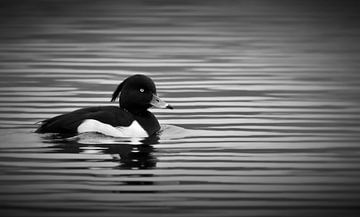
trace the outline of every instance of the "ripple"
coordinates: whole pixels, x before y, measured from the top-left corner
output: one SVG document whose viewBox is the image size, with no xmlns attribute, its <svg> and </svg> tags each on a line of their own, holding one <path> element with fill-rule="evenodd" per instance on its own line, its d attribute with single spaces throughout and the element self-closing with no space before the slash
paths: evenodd
<svg viewBox="0 0 360 217">
<path fill-rule="evenodd" d="M 41 7 L 18 2 L 16 8 L 4 3 L 0 53 L 0 135 L 1 211 L 11 216 L 118 216 L 120 212 L 125 216 L 235 216 L 358 216 L 358 202 L 360 198 L 359 95 L 358 27 L 354 21 L 358 18 L 357 6 L 353 1 L 318 3 L 307 1 L 296 2 L 236 1 L 178 1 L 170 3 L 163 1 L 111 1 L 101 2 L 61 1 L 42 2 Z M 54 134 L 35 134 L 36 122 L 62 113 L 89 106 L 118 105 L 109 102 L 112 92 L 121 81 L 131 74 L 147 74 L 156 82 L 159 95 L 174 106 L 174 110 L 151 109 L 161 124 L 162 132 L 152 138 L 115 138 L 90 133 L 67 138 Z"/>
</svg>

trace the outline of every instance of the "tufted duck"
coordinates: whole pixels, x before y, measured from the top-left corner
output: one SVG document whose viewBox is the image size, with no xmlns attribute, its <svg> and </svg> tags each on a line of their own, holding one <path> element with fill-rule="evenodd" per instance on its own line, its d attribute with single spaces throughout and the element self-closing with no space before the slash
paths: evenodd
<svg viewBox="0 0 360 217">
<path fill-rule="evenodd" d="M 88 132 L 95 132 L 110 136 L 119 137 L 147 137 L 156 134 L 160 129 L 159 121 L 156 118 L 148 109 L 153 106 L 159 108 L 166 108 L 173 109 L 170 105 L 166 103 L 157 96 L 156 88 L 154 82 L 147 76 L 138 74 L 129 77 L 119 84 L 117 88 L 113 93 L 111 101 L 115 101 L 119 95 L 119 107 L 113 106 L 92 107 L 84 108 L 48 119 L 41 122 L 41 126 L 35 131 L 38 133 L 52 133 L 71 134 L 71 135 Z"/>
</svg>

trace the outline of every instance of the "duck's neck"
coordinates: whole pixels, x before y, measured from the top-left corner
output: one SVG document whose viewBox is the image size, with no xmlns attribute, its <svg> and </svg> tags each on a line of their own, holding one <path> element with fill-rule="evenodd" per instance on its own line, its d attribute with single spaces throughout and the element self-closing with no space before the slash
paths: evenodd
<svg viewBox="0 0 360 217">
<path fill-rule="evenodd" d="M 146 109 L 132 109 L 120 107 L 122 109 L 130 113 L 135 116 L 143 116 L 147 114 L 147 113 L 151 113 Z"/>
</svg>

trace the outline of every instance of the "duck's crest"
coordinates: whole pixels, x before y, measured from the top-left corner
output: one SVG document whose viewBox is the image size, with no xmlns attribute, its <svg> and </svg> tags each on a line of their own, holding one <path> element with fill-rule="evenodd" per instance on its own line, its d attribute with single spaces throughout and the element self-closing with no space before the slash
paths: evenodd
<svg viewBox="0 0 360 217">
<path fill-rule="evenodd" d="M 128 80 L 126 79 L 121 83 L 119 84 L 117 88 L 113 93 L 112 97 L 111 102 L 114 102 L 119 95 L 124 85 L 124 83 Z"/>
</svg>

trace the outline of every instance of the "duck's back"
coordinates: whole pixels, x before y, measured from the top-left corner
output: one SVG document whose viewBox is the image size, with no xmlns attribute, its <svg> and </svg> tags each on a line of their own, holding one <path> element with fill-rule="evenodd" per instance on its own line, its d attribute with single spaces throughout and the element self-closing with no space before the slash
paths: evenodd
<svg viewBox="0 0 360 217">
<path fill-rule="evenodd" d="M 126 126 L 130 126 L 134 119 L 132 115 L 121 108 L 113 106 L 107 106 L 105 107 L 92 107 L 84 108 L 68 113 L 51 118 L 43 121 L 41 125 L 37 130 L 36 133 L 55 133 L 70 134 L 74 134 L 78 133 L 78 127 L 86 120 L 96 120 L 102 123 L 110 125 L 116 127 Z"/>
</svg>

